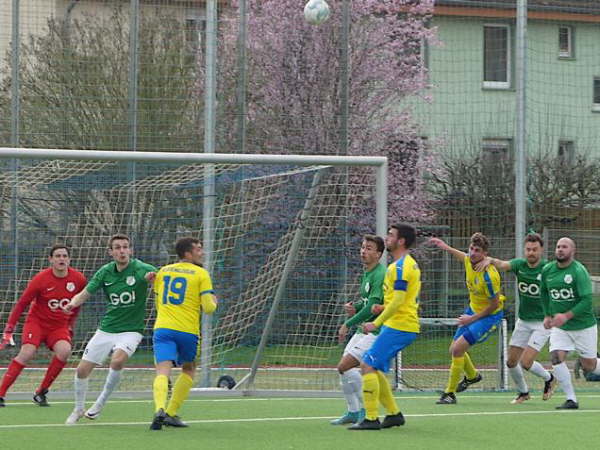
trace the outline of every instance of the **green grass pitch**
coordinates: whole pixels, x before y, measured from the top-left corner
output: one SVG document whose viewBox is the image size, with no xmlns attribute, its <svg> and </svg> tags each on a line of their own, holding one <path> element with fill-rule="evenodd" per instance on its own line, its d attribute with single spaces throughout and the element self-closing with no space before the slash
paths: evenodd
<svg viewBox="0 0 600 450">
<path fill-rule="evenodd" d="M 112 449 L 229 449 L 392 449 L 440 449 L 573 448 L 578 445 L 590 447 L 600 416 L 600 395 L 588 392 L 579 394 L 580 409 L 575 411 L 558 411 L 553 408 L 565 400 L 561 392 L 545 403 L 538 394 L 523 405 L 510 405 L 512 393 L 475 393 L 460 394 L 458 405 L 435 405 L 436 395 L 429 393 L 401 393 L 396 396 L 408 423 L 403 427 L 377 431 L 349 432 L 343 426 L 330 426 L 329 421 L 344 410 L 342 398 L 222 398 L 190 397 L 179 413 L 191 426 L 186 429 L 148 430 L 153 408 L 151 399 L 115 399 L 108 404 L 101 417 L 94 422 L 84 419 L 76 426 L 62 425 L 73 406 L 70 400 L 50 399 L 52 406 L 44 409 L 25 401 L 9 401 L 6 408 L 0 409 L 0 434 L 3 449 L 75 449 L 79 450 Z"/>
</svg>

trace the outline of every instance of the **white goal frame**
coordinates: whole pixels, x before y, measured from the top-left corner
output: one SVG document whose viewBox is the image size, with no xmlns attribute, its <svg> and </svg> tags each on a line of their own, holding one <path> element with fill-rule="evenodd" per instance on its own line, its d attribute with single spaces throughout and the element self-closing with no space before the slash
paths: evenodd
<svg viewBox="0 0 600 450">
<path fill-rule="evenodd" d="M 385 236 L 387 229 L 388 158 L 379 156 L 348 156 L 302 155 L 244 154 L 153 152 L 52 149 L 36 149 L 0 147 L 0 159 L 7 160 L 15 159 L 36 160 L 61 160 L 143 162 L 161 162 L 172 163 L 205 164 L 207 173 L 211 173 L 215 164 L 242 164 L 285 165 L 334 167 L 368 166 L 376 168 L 375 198 L 376 216 L 375 233 L 380 236 Z M 212 329 L 210 320 L 202 320 L 202 344 L 200 364 L 200 387 L 210 387 Z M 252 389 L 252 381 L 256 373 L 262 350 L 269 335 L 272 319 L 268 319 L 255 358 L 247 383 Z M 212 229 L 209 222 L 213 219 L 208 216 L 203 239 L 206 252 L 205 265 L 211 270 Z M 209 202 L 214 199 L 205 197 L 204 211 L 211 211 Z M 277 306 L 277 301 L 275 301 L 268 316 L 273 316 Z M 385 254 L 381 261 L 385 261 Z"/>
</svg>

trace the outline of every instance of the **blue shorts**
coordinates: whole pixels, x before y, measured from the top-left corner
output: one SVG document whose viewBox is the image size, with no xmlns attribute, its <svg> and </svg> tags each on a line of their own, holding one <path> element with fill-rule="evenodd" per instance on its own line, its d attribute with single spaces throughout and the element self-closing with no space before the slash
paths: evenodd
<svg viewBox="0 0 600 450">
<path fill-rule="evenodd" d="M 381 331 L 377 338 L 369 350 L 363 356 L 363 362 L 371 367 L 383 372 L 388 372 L 390 368 L 390 362 L 396 355 L 399 352 L 412 343 L 416 338 L 418 333 L 402 331 L 393 328 L 382 326 Z"/>
<path fill-rule="evenodd" d="M 155 362 L 158 363 L 166 361 L 172 361 L 178 365 L 183 363 L 192 362 L 196 359 L 198 343 L 199 339 L 197 335 L 191 333 L 183 332 L 165 328 L 154 329 L 153 342 L 153 347 Z"/>
<path fill-rule="evenodd" d="M 463 336 L 470 345 L 485 342 L 496 329 L 497 326 L 501 321 L 503 317 L 503 310 L 496 313 L 482 318 L 466 326 L 461 326 L 457 329 L 453 338 L 454 341 Z M 475 314 L 473 310 L 469 307 L 464 310 L 464 314 L 471 315 Z"/>
</svg>

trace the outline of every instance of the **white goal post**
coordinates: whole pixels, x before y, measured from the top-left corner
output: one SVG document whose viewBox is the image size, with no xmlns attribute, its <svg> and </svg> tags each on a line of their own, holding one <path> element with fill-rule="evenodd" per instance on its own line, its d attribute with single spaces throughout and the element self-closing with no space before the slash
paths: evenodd
<svg viewBox="0 0 600 450">
<path fill-rule="evenodd" d="M 335 281 L 325 280 L 328 284 L 316 298 L 311 297 L 314 286 L 302 286 L 302 279 L 289 279 L 299 253 L 309 264 L 317 259 L 313 256 L 305 256 L 330 236 L 348 231 L 351 220 L 368 219 L 369 232 L 385 237 L 387 229 L 387 189 L 388 163 L 386 157 L 148 152 L 12 148 L 0 147 L 0 159 L 6 168 L 0 180 L 5 217 L 4 231 L 14 230 L 14 249 L 5 246 L 3 252 L 14 252 L 14 276 L 2 283 L 2 290 L 7 294 L 0 306 L 0 322 L 4 322 L 17 294 L 32 275 L 44 267 L 44 258 L 22 257 L 25 240 L 34 235 L 26 253 L 34 252 L 46 231 L 48 239 L 65 241 L 74 248 L 74 260 L 89 276 L 106 261 L 105 238 L 122 227 L 128 230 L 140 230 L 137 241 L 143 238 L 143 222 L 151 216 L 161 215 L 163 226 L 171 226 L 168 215 L 177 218 L 177 224 L 168 230 L 170 237 L 189 232 L 212 242 L 205 248 L 215 250 L 205 256 L 205 264 L 215 280 L 228 270 L 225 259 L 219 255 L 221 242 L 227 242 L 228 256 L 238 252 L 247 234 L 270 229 L 261 225 L 262 216 L 279 200 L 287 210 L 278 214 L 271 228 L 287 228 L 271 245 L 265 261 L 251 261 L 257 268 L 242 292 L 229 299 L 216 321 L 203 320 L 200 367 L 200 387 L 214 386 L 214 375 L 230 367 L 250 389 L 260 389 L 259 375 L 269 370 L 269 364 L 262 364 L 263 351 L 285 348 L 284 354 L 271 357 L 282 362 L 279 373 L 293 373 L 305 367 L 319 373 L 329 367 L 328 352 L 340 352 L 331 338 L 341 319 L 334 313 L 357 280 L 347 274 L 347 267 L 334 267 L 335 250 L 319 256 L 328 257 L 326 270 L 339 273 Z M 312 299 L 313 303 L 321 301 L 325 292 L 330 292 L 326 305 L 307 312 L 296 306 L 286 306 L 285 316 L 279 316 L 279 306 L 291 288 L 294 283 L 295 301 Z M 218 178 L 229 187 L 218 194 L 220 203 L 212 208 L 215 217 L 205 218 L 207 197 L 200 187 Z M 60 208 L 71 208 L 69 196 L 85 192 L 91 200 L 76 206 L 93 219 L 77 221 L 76 216 L 60 221 Z M 87 322 L 78 324 L 79 340 L 74 347 L 73 363 L 77 360 L 101 310 L 99 305 L 95 317 L 89 311 Z M 221 355 L 236 351 L 239 355 L 249 348 L 252 353 L 251 361 L 221 367 L 215 362 Z M 300 321 L 287 325 L 287 335 L 275 342 L 269 339 L 274 324 L 303 315 Z M 196 193 L 176 208 L 167 203 L 170 193 L 186 191 L 190 185 Z M 256 334 L 251 346 L 235 335 L 236 330 Z M 302 193 L 292 202 L 282 193 L 291 186 Z M 317 390 L 337 390 L 331 382 L 319 379 Z M 162 263 L 170 253 L 160 245 L 154 254 Z M 263 389 L 280 389 L 276 375 Z M 48 223 L 43 223 L 42 216 L 31 219 L 30 215 L 45 209 Z M 351 245 L 338 251 L 356 255 L 356 244 Z M 244 318 L 251 313 L 268 317 L 266 321 Z M 359 215 L 368 207 L 375 210 L 368 217 Z M 264 302 L 261 311 L 253 311 L 257 301 Z M 103 205 L 114 207 L 110 214 L 103 211 Z M 158 209 L 163 206 L 169 210 L 162 215 Z M 147 238 L 156 244 L 157 234 Z M 147 335 L 153 325 L 148 318 Z M 361 204 L 353 210 L 351 201 Z M 333 204 L 339 216 L 332 216 Z M 244 170 L 244 166 L 262 169 Z M 288 384 L 284 389 L 298 389 Z"/>
</svg>

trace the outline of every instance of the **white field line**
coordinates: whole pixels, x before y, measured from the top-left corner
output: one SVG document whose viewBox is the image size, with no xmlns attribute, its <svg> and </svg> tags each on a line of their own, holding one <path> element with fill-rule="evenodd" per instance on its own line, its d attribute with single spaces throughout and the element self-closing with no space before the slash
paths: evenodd
<svg viewBox="0 0 600 450">
<path fill-rule="evenodd" d="M 452 417 L 484 415 L 486 416 L 519 415 L 558 414 L 575 414 L 600 413 L 600 410 L 575 410 L 571 411 L 559 410 L 550 410 L 548 411 L 514 411 L 458 413 L 415 414 L 410 414 L 404 415 L 408 418 L 425 418 Z M 259 418 L 223 419 L 191 420 L 185 420 L 189 424 L 207 424 L 240 423 L 272 422 L 318 420 L 327 420 L 335 418 L 336 416 L 314 416 L 310 417 L 281 417 Z M 74 427 L 123 426 L 148 426 L 150 421 L 142 422 L 109 422 L 87 423 L 83 422 L 76 425 L 65 425 L 64 423 L 44 424 L 24 424 L 0 425 L 0 429 L 48 428 L 61 427 L 69 428 Z"/>
</svg>

